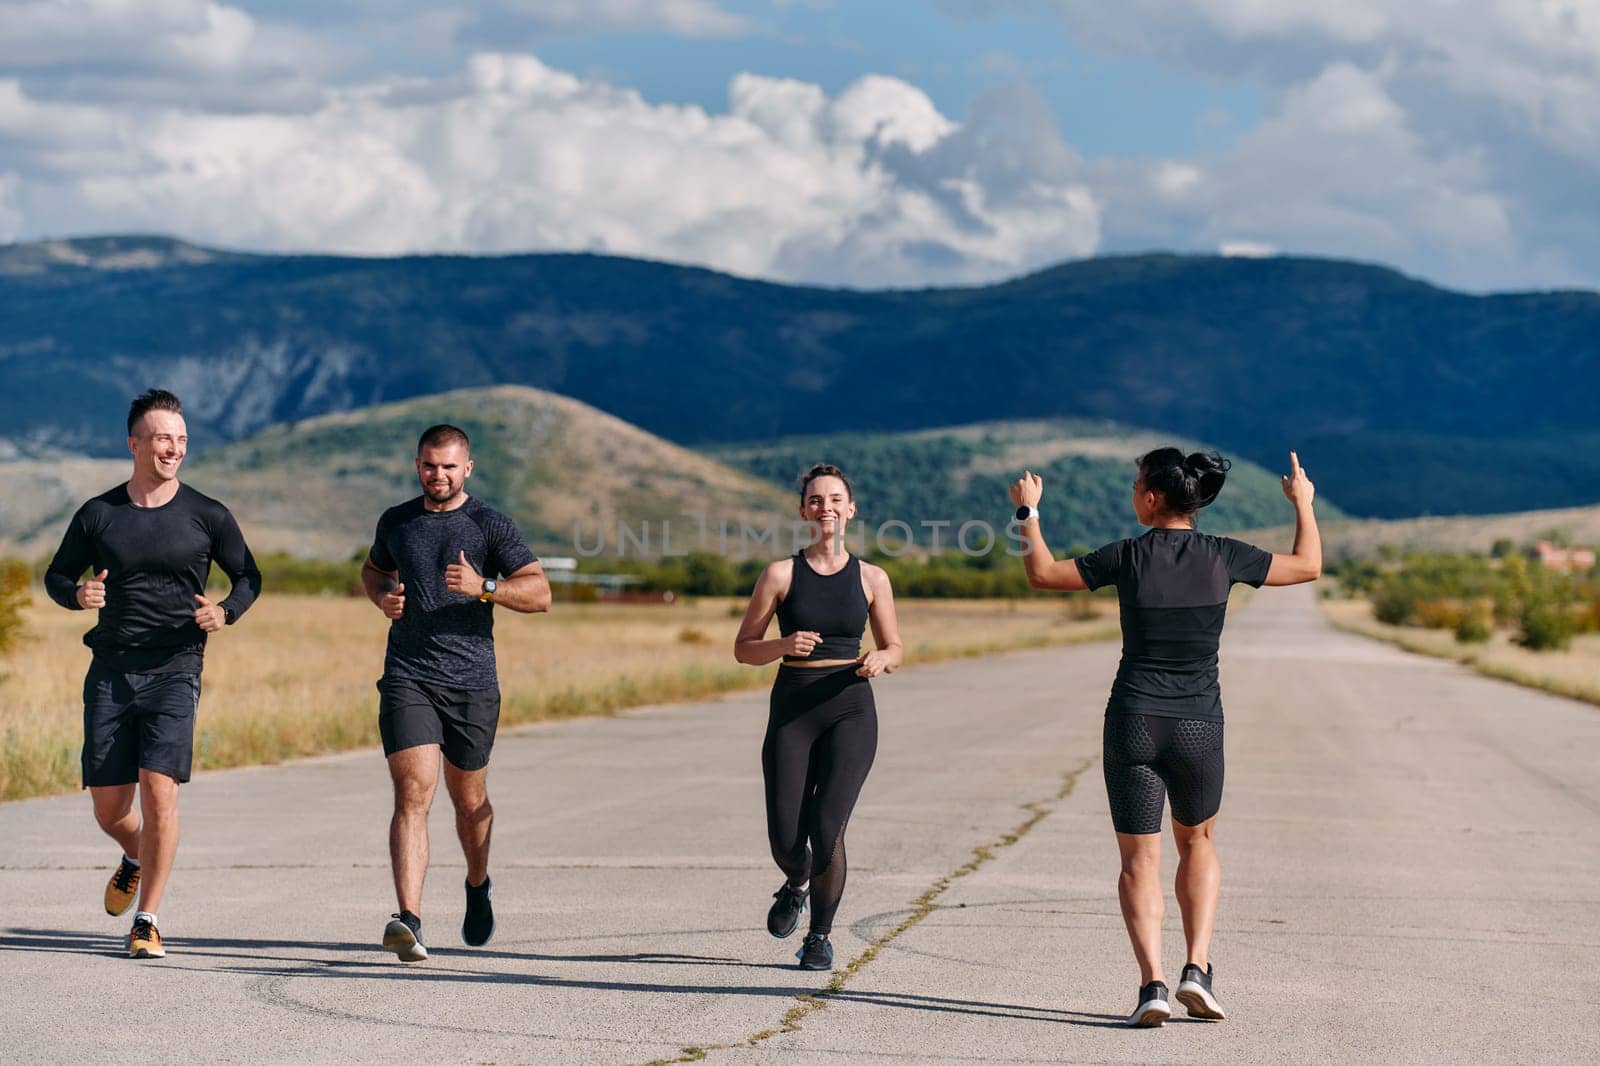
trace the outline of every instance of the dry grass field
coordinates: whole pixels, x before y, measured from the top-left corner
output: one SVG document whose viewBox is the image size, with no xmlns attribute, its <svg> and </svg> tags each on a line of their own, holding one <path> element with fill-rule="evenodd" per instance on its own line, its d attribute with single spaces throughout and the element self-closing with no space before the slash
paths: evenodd
<svg viewBox="0 0 1600 1066">
<path fill-rule="evenodd" d="M 375 681 L 381 672 L 387 623 L 365 599 L 268 596 L 238 623 L 214 637 L 208 649 L 196 743 L 196 770 L 260 764 L 378 743 Z M 579 715 L 608 714 L 625 707 L 702 697 L 769 684 L 774 667 L 752 668 L 735 664 L 730 649 L 744 601 L 701 599 L 669 607 L 558 604 L 549 616 L 519 616 L 506 612 L 497 619 L 497 650 L 503 697 L 502 725 Z M 39 592 L 26 612 L 28 636 L 0 665 L 0 801 L 77 789 L 81 740 L 81 682 L 90 655 L 80 640 L 91 616 L 58 609 Z M 1024 601 L 901 601 L 898 607 L 908 666 L 938 659 L 1110 637 L 1117 633 L 1115 600 L 1041 597 Z"/>
<path fill-rule="evenodd" d="M 1600 705 L 1600 634 L 1578 635 L 1566 651 L 1533 651 L 1512 643 L 1510 633 L 1501 629 L 1487 644 L 1464 644 L 1457 642 L 1452 631 L 1383 624 L 1374 619 L 1371 604 L 1363 599 L 1321 601 L 1330 621 L 1338 628 L 1391 642 L 1408 650 L 1459 661 L 1483 674 Z"/>
</svg>

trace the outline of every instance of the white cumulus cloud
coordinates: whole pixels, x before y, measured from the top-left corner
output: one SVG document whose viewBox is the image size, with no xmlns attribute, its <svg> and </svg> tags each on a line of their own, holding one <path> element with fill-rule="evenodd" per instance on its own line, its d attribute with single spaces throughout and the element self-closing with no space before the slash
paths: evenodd
<svg viewBox="0 0 1600 1066">
<path fill-rule="evenodd" d="M 262 249 L 307 249 L 382 254 L 426 250 L 491 251 L 584 249 L 700 263 L 745 274 L 836 284 L 881 285 L 990 280 L 1092 252 L 1098 242 L 1098 206 L 1043 105 L 993 100 L 960 123 L 942 115 L 923 92 L 897 78 L 864 77 L 832 98 L 812 84 L 743 74 L 732 81 L 726 113 L 647 101 L 636 93 L 556 70 L 525 54 L 481 53 L 452 77 L 389 80 L 328 90 L 321 105 L 305 113 L 207 113 L 156 104 L 101 107 L 31 97 L 16 79 L 0 83 L 0 165 L 22 175 L 8 194 L 34 234 L 137 229 L 175 232 L 199 241 Z"/>
</svg>

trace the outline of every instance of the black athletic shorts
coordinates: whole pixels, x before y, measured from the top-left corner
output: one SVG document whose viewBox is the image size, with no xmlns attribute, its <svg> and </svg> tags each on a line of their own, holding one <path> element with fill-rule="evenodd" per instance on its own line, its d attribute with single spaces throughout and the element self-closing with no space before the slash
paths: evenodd
<svg viewBox="0 0 1600 1066">
<path fill-rule="evenodd" d="M 1218 721 L 1133 714 L 1112 714 L 1105 717 L 1103 737 L 1103 762 L 1105 782 L 1115 831 L 1130 834 L 1148 834 L 1161 832 L 1164 801 L 1169 795 L 1174 820 L 1185 826 L 1195 826 L 1216 815 L 1220 808 L 1224 774 L 1223 723 Z"/>
<path fill-rule="evenodd" d="M 84 744 L 81 757 L 83 787 L 117 786 L 137 783 L 140 769 L 166 774 L 181 783 L 189 781 L 201 679 L 197 673 L 123 673 L 92 661 L 84 682 Z"/>
<path fill-rule="evenodd" d="M 442 748 L 444 757 L 458 769 L 472 771 L 488 765 L 501 707 L 498 689 L 460 690 L 408 679 L 384 678 L 378 682 L 380 697 L 379 725 L 386 756 L 405 749 L 422 745 L 436 745 Z"/>
</svg>

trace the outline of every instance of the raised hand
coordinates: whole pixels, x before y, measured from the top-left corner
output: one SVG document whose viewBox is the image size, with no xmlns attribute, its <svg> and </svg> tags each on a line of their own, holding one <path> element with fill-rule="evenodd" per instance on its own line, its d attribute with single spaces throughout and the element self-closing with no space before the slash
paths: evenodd
<svg viewBox="0 0 1600 1066">
<path fill-rule="evenodd" d="M 483 582 L 481 576 L 466 558 L 465 553 L 461 550 L 458 563 L 453 563 L 446 567 L 445 574 L 446 587 L 453 591 L 476 598 L 483 593 Z"/>
<path fill-rule="evenodd" d="M 106 590 L 105 581 L 108 575 L 108 570 L 103 569 L 77 588 L 76 593 L 76 599 L 79 606 L 85 609 L 96 609 L 104 607 L 106 603 Z"/>
<path fill-rule="evenodd" d="M 392 620 L 397 620 L 402 617 L 405 605 L 405 589 L 404 582 L 398 583 L 382 597 L 378 605 L 383 614 Z"/>
<path fill-rule="evenodd" d="M 211 602 L 203 594 L 197 594 L 193 597 L 199 605 L 194 612 L 194 620 L 199 628 L 208 633 L 220 630 L 226 623 L 226 616 L 222 607 Z"/>
<path fill-rule="evenodd" d="M 785 656 L 800 657 L 807 657 L 822 640 L 821 634 L 813 631 L 795 631 L 782 639 L 782 651 Z"/>
<path fill-rule="evenodd" d="M 1018 507 L 1025 506 L 1036 507 L 1042 495 L 1042 478 L 1026 470 L 1022 477 L 1010 486 L 1010 496 L 1012 504 Z"/>
<path fill-rule="evenodd" d="M 1282 490 L 1287 498 L 1297 506 L 1311 506 L 1314 496 L 1314 486 L 1309 477 L 1300 465 L 1296 452 L 1291 450 L 1289 454 L 1291 462 L 1291 472 L 1281 478 Z"/>
</svg>

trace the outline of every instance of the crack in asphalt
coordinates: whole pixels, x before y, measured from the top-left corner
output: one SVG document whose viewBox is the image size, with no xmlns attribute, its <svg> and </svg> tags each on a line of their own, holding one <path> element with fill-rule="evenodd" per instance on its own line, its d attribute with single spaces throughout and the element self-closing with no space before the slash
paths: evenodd
<svg viewBox="0 0 1600 1066">
<path fill-rule="evenodd" d="M 666 1066 L 703 1061 L 711 1052 L 753 1047 L 775 1036 L 800 1030 L 803 1019 L 824 1009 L 830 1000 L 840 997 L 850 979 L 871 963 L 887 945 L 920 923 L 938 908 L 937 900 L 959 879 L 974 873 L 993 859 L 998 851 L 1015 844 L 1071 794 L 1079 778 L 1095 761 L 1087 757 L 1079 766 L 1067 773 L 1053 795 L 1019 804 L 1029 816 L 994 840 L 976 845 L 972 850 L 972 857 L 960 866 L 932 882 L 911 904 L 911 912 L 903 921 L 868 945 L 864 951 L 844 967 L 836 971 L 822 991 L 800 993 L 794 997 L 796 1002 L 775 1027 L 759 1031 L 741 1040 L 728 1043 L 684 1047 L 678 1057 L 652 1060 L 642 1066 Z"/>
</svg>

